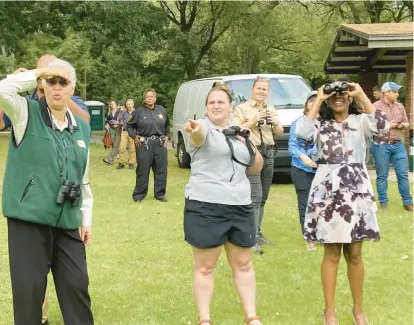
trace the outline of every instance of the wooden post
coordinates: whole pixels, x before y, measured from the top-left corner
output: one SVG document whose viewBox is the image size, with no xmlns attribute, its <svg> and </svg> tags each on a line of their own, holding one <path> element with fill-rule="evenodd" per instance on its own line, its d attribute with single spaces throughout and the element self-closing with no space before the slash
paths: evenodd
<svg viewBox="0 0 414 325">
<path fill-rule="evenodd" d="M 410 130 L 413 130 L 413 99 L 414 101 L 413 94 L 413 52 L 411 52 L 407 55 L 406 60 L 406 83 L 405 87 L 406 93 L 406 98 L 405 107 L 407 115 L 410 125 Z M 405 144 L 407 151 L 408 155 L 410 152 L 410 150 L 409 135 L 407 131 L 405 134 Z"/>
<path fill-rule="evenodd" d="M 369 98 L 370 98 L 373 103 L 375 100 L 373 97 L 373 89 L 378 83 L 378 72 L 372 71 L 369 72 L 360 72 L 360 79 L 359 83 L 361 87 Z"/>
</svg>

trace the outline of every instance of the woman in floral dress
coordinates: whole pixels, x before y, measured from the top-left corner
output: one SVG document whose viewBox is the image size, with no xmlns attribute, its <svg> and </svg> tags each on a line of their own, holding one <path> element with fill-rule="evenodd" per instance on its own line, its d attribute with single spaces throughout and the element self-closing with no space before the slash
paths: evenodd
<svg viewBox="0 0 414 325">
<path fill-rule="evenodd" d="M 353 315 L 356 325 L 367 325 L 368 321 L 362 307 L 362 299 L 364 272 L 361 253 L 363 240 L 379 240 L 380 236 L 376 215 L 376 203 L 365 163 L 366 140 L 374 134 L 387 132 L 390 126 L 383 111 L 377 111 L 358 83 L 350 83 L 346 92 L 325 94 L 322 86 L 318 91 L 317 98 L 311 110 L 297 122 L 296 135 L 308 141 L 313 140 L 318 144 L 318 168 L 312 184 L 307 207 L 304 230 L 304 239 L 308 241 L 318 241 L 324 245 L 324 255 L 321 267 L 321 275 L 325 301 L 324 324 L 329 325 L 337 324 L 334 302 L 338 266 L 342 250 L 347 264 L 349 281 L 354 302 Z M 345 79 L 327 81 L 328 83 L 341 84 Z"/>
</svg>

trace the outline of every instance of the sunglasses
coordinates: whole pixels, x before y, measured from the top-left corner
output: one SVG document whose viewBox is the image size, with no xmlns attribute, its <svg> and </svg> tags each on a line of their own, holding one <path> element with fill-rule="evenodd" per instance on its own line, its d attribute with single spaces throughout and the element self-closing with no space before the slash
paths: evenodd
<svg viewBox="0 0 414 325">
<path fill-rule="evenodd" d="M 70 83 L 70 81 L 64 78 L 58 77 L 51 77 L 46 79 L 46 83 L 50 86 L 55 86 L 58 82 L 60 86 L 65 87 L 69 85 Z"/>
</svg>

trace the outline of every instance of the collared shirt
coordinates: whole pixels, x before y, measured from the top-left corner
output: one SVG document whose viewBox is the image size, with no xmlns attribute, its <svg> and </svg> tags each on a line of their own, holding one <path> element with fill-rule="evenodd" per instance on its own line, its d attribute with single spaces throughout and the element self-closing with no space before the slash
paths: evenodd
<svg viewBox="0 0 414 325">
<path fill-rule="evenodd" d="M 170 129 L 170 122 L 165 108 L 160 105 L 156 105 L 153 109 L 143 106 L 139 107 L 132 116 L 128 123 L 127 128 L 129 134 L 131 138 L 135 138 L 137 135 L 146 137 L 155 136 L 168 136 Z"/>
<path fill-rule="evenodd" d="M 292 166 L 296 167 L 309 173 L 315 173 L 317 169 L 314 169 L 304 164 L 300 157 L 303 153 L 304 154 L 310 157 L 315 155 L 316 157 L 317 151 L 316 143 L 307 141 L 296 136 L 296 127 L 297 121 L 301 118 L 299 118 L 293 122 L 290 129 L 288 147 L 289 145 L 289 152 L 292 158 Z"/>
<path fill-rule="evenodd" d="M 135 111 L 135 108 L 133 108 L 130 112 L 127 110 L 124 111 L 119 113 L 118 118 L 122 131 L 126 131 L 127 123 L 131 120 L 133 112 Z"/>
<path fill-rule="evenodd" d="M 5 126 L 2 130 L 1 128 L 0 131 L 2 131 L 11 127 L 11 121 L 9 117 L 5 114 L 4 113 L 2 118 L 4 122 Z"/>
<path fill-rule="evenodd" d="M 231 151 L 224 134 L 207 118 L 198 120 L 206 130 L 206 136 L 204 144 L 199 147 L 194 147 L 190 140 L 188 151 L 191 157 L 191 173 L 189 181 L 185 188 L 185 197 L 188 199 L 217 204 L 234 205 L 247 205 L 251 204 L 251 187 L 246 175 L 246 167 L 236 162 L 232 158 Z M 233 147 L 234 153 L 234 157 L 242 163 L 248 164 L 250 160 L 250 155 L 246 145 L 235 137 L 228 138 Z"/>
<path fill-rule="evenodd" d="M 0 81 L 0 107 L 2 107 L 9 117 L 13 125 L 13 130 L 16 143 L 18 145 L 22 140 L 27 127 L 28 119 L 28 107 L 27 100 L 19 95 L 17 94 L 35 88 L 37 83 L 35 74 L 31 71 L 27 71 L 19 73 L 8 75 L 6 79 Z M 82 226 L 91 226 L 92 222 L 92 216 L 93 198 L 89 182 L 88 172 L 89 168 L 89 150 L 86 169 L 82 181 L 82 203 L 81 207 L 82 221 Z M 63 124 L 60 127 L 56 119 L 52 114 L 52 120 L 56 127 L 61 131 L 68 127 L 68 120 L 66 116 Z M 77 124 L 72 112 L 67 108 L 70 117 L 73 125 L 76 126 Z"/>
<path fill-rule="evenodd" d="M 400 102 L 395 102 L 391 105 L 384 101 L 384 99 L 381 99 L 373 104 L 375 108 L 385 112 L 388 122 L 394 121 L 396 123 L 408 123 L 408 120 L 404 106 Z M 373 143 L 380 144 L 384 141 L 396 141 L 402 139 L 402 129 L 393 128 L 383 135 L 379 136 L 373 136 Z"/>
<path fill-rule="evenodd" d="M 271 112 L 274 116 L 277 123 L 280 123 L 279 118 L 277 112 L 275 108 L 265 104 L 262 108 L 258 107 L 256 102 L 252 97 L 246 102 L 234 108 L 232 115 L 232 121 L 237 125 L 241 125 L 253 119 L 257 112 L 266 110 Z M 262 138 L 264 145 L 275 145 L 273 133 L 271 125 L 266 124 L 264 125 L 256 125 L 252 126 L 251 131 L 252 138 L 251 139 L 254 145 L 258 146 L 262 145 Z"/>
</svg>

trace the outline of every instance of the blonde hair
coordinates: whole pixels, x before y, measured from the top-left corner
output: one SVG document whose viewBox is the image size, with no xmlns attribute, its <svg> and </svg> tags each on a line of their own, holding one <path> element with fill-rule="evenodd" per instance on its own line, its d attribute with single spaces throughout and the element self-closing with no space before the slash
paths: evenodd
<svg viewBox="0 0 414 325">
<path fill-rule="evenodd" d="M 261 76 L 257 76 L 253 83 L 253 87 L 251 88 L 254 88 L 257 82 L 265 82 L 269 84 L 270 87 L 270 79 L 266 77 Z"/>
<path fill-rule="evenodd" d="M 115 105 L 115 110 L 117 108 L 117 104 L 115 100 L 111 100 L 109 104 L 109 110 L 112 110 L 112 103 L 116 104 Z"/>
</svg>

